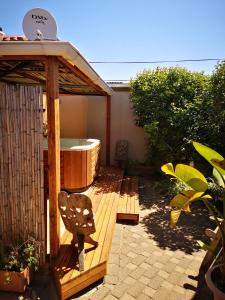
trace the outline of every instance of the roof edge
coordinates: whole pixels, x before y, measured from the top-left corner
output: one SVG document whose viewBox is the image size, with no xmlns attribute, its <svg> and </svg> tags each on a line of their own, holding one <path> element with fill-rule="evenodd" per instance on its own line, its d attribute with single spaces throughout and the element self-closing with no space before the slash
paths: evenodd
<svg viewBox="0 0 225 300">
<path fill-rule="evenodd" d="M 0 56 L 8 55 L 6 56 L 15 55 L 34 55 L 57 56 L 61 56 L 73 65 L 80 69 L 84 74 L 90 78 L 92 82 L 100 87 L 103 91 L 109 95 L 112 95 L 113 91 L 101 77 L 97 73 L 87 61 L 81 54 L 76 47 L 67 41 L 0 41 Z"/>
</svg>

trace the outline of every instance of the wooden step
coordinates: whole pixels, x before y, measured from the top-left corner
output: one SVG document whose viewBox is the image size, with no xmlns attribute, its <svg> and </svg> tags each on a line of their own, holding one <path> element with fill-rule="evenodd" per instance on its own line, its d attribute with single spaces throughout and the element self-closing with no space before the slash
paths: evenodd
<svg viewBox="0 0 225 300">
<path fill-rule="evenodd" d="M 120 194 L 117 212 L 117 220 L 128 220 L 132 221 L 137 224 L 139 223 L 139 204 L 138 183 L 138 177 L 134 176 L 127 176 L 123 178 Z"/>
</svg>

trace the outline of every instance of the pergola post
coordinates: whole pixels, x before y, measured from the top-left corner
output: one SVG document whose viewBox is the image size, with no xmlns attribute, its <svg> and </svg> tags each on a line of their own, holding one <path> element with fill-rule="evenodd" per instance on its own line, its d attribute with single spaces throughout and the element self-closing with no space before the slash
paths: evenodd
<svg viewBox="0 0 225 300">
<path fill-rule="evenodd" d="M 57 254 L 59 249 L 60 239 L 60 223 L 58 205 L 58 195 L 60 191 L 60 129 L 59 106 L 59 88 L 58 79 L 59 75 L 58 66 L 58 62 L 57 57 L 51 56 L 47 57 L 46 74 L 46 83 L 47 105 L 48 132 L 48 156 L 49 178 L 49 213 L 50 247 L 50 255 L 51 261 Z"/>
<path fill-rule="evenodd" d="M 111 96 L 109 95 L 107 95 L 106 104 L 106 165 L 109 166 L 110 164 L 110 145 L 111 127 Z"/>
</svg>

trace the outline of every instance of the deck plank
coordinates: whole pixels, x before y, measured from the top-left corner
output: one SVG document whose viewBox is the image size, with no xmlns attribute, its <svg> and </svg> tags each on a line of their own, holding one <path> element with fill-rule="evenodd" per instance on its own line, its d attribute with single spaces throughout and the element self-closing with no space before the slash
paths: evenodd
<svg viewBox="0 0 225 300">
<path fill-rule="evenodd" d="M 129 220 L 135 222 L 133 223 L 138 223 L 139 221 L 139 206 L 138 185 L 138 177 L 134 176 L 125 176 L 123 180 L 120 194 L 118 207 L 117 214 L 117 220 Z"/>
</svg>

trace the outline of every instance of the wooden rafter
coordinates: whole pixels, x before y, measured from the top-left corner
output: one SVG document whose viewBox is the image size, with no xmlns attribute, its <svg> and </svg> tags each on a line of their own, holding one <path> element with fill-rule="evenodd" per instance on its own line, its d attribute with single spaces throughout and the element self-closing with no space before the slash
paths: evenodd
<svg viewBox="0 0 225 300">
<path fill-rule="evenodd" d="M 33 75 L 29 74 L 26 72 L 16 71 L 18 72 L 14 72 L 20 76 L 24 77 L 22 78 L 27 78 L 32 80 L 36 82 L 37 83 L 44 85 L 46 82 L 45 80 Z"/>
<path fill-rule="evenodd" d="M 30 64 L 30 60 L 29 62 L 25 61 L 24 61 L 17 63 L 17 64 L 9 69 L 4 71 L 5 72 L 0 72 L 0 79 L 12 73 L 18 71 L 16 70 L 22 69 L 26 66 Z"/>
<path fill-rule="evenodd" d="M 58 60 L 64 65 L 76 76 L 84 81 L 88 85 L 92 87 L 96 90 L 100 92 L 101 95 L 106 95 L 106 92 L 105 92 L 97 85 L 93 82 L 82 72 L 75 66 L 66 61 L 63 57 L 58 57 Z"/>
</svg>

